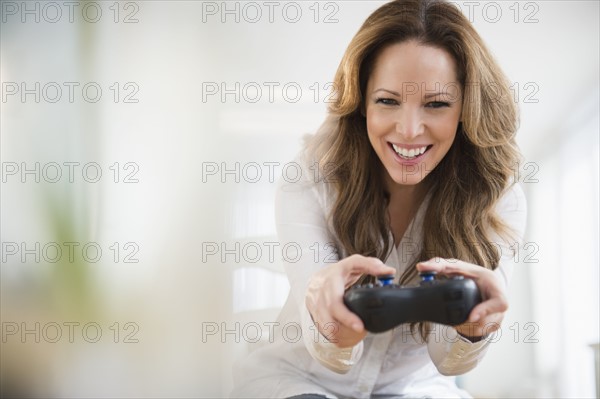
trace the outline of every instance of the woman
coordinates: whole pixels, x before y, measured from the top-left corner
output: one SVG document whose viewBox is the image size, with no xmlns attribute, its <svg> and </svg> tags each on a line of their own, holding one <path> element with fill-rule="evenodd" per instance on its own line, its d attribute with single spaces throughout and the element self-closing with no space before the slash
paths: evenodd
<svg viewBox="0 0 600 399">
<path fill-rule="evenodd" d="M 525 226 L 525 201 L 522 190 L 510 178 L 520 156 L 513 137 L 517 128 L 516 108 L 511 99 L 508 82 L 467 19 L 450 3 L 425 0 L 396 0 L 382 6 L 367 19 L 346 50 L 335 77 L 336 97 L 327 119 L 315 136 L 309 139 L 297 162 L 303 166 L 303 178 L 298 182 L 280 181 L 277 192 L 276 217 L 279 240 L 297 253 L 286 252 L 284 262 L 292 290 L 272 333 L 271 343 L 255 351 L 234 368 L 235 388 L 231 396 L 278 397 L 387 397 L 400 396 L 469 397 L 468 393 L 456 387 L 453 376 L 470 371 L 482 358 L 490 343 L 490 334 L 499 327 L 507 308 L 506 286 L 512 267 L 512 251 L 522 238 Z M 404 325 L 380 334 L 367 334 L 360 319 L 342 304 L 344 291 L 360 280 L 395 273 L 395 282 L 406 285 L 416 283 L 422 271 L 434 271 L 442 275 L 461 275 L 475 279 L 484 301 L 473 309 L 466 323 L 453 327 L 424 323 Z M 293 325 L 301 326 L 301 340 L 290 334 Z"/>
</svg>

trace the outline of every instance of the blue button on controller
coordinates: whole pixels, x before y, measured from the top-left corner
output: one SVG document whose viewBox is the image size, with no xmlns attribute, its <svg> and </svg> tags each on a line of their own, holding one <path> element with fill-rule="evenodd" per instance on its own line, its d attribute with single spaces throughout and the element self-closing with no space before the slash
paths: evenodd
<svg viewBox="0 0 600 399">
<path fill-rule="evenodd" d="M 434 280 L 435 278 L 436 272 L 432 272 L 422 272 L 419 274 L 421 279 L 421 282 L 430 282 Z"/>
<path fill-rule="evenodd" d="M 382 286 L 386 286 L 393 285 L 394 276 L 392 275 L 385 275 L 383 276 L 379 276 L 378 279 L 381 282 Z"/>
</svg>

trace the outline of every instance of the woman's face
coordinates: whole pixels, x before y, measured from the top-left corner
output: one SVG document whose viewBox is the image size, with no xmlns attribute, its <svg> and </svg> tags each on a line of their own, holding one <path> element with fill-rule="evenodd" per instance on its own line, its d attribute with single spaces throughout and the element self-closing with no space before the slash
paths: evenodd
<svg viewBox="0 0 600 399">
<path fill-rule="evenodd" d="M 392 180 L 399 185 L 414 185 L 420 183 L 428 173 L 432 171 L 448 152 L 454 140 L 461 114 L 462 104 L 462 91 L 457 80 L 456 66 L 452 57 L 445 51 L 438 48 L 419 44 L 415 41 L 408 41 L 385 47 L 375 60 L 373 70 L 368 81 L 365 96 L 367 129 L 370 142 Z M 387 178 L 389 184 L 394 184 Z"/>
</svg>

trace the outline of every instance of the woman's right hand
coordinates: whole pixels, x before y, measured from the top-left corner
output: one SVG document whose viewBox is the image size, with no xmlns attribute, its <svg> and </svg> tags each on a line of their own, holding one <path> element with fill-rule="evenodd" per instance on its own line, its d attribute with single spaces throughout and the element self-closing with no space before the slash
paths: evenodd
<svg viewBox="0 0 600 399">
<path fill-rule="evenodd" d="M 319 332 L 331 342 L 341 348 L 354 346 L 363 340 L 367 333 L 360 318 L 349 310 L 342 301 L 346 289 L 356 283 L 362 275 L 367 274 L 378 276 L 395 274 L 396 270 L 386 265 L 378 258 L 353 255 L 325 268 L 314 274 L 309 282 L 306 297 L 306 305 Z"/>
</svg>

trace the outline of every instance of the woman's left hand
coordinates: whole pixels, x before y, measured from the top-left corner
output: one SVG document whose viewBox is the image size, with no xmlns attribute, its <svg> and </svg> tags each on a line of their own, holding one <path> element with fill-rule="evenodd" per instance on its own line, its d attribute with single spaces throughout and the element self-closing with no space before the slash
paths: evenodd
<svg viewBox="0 0 600 399">
<path fill-rule="evenodd" d="M 508 308 L 508 302 L 505 293 L 505 288 L 497 276 L 493 271 L 477 265 L 454 259 L 445 259 L 437 257 L 423 262 L 417 263 L 416 267 L 419 272 L 433 271 L 448 276 L 452 276 L 461 275 L 465 277 L 473 279 L 477 285 L 482 298 L 482 302 L 475 306 L 471 312 L 467 321 L 460 325 L 453 327 L 462 335 L 468 337 L 481 337 L 489 334 L 499 329 L 505 313 Z"/>
</svg>

